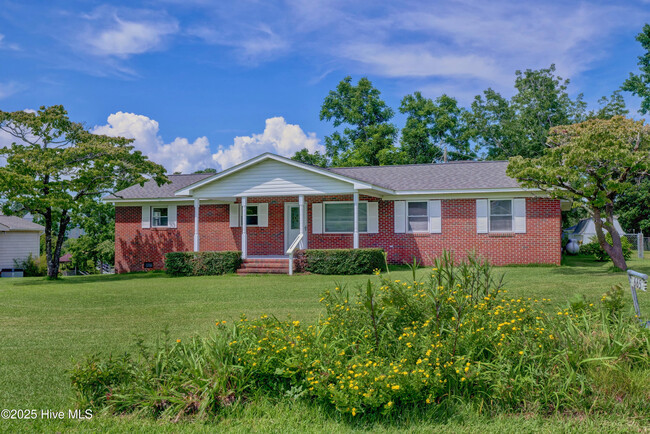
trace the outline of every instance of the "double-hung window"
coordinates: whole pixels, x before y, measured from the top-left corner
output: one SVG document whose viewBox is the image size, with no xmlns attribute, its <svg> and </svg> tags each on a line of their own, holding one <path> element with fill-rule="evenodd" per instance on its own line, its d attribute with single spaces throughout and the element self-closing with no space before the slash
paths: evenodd
<svg viewBox="0 0 650 434">
<path fill-rule="evenodd" d="M 428 202 L 407 202 L 407 232 L 429 232 Z"/>
<path fill-rule="evenodd" d="M 490 232 L 513 232 L 513 205 L 512 200 L 508 199 L 503 200 L 490 200 L 489 205 L 489 228 Z"/>
<path fill-rule="evenodd" d="M 333 202 L 331 203 L 324 203 L 324 233 L 352 233 L 354 230 L 354 202 Z M 358 209 L 358 228 L 359 232 L 367 232 L 368 225 L 367 212 L 367 202 L 359 202 Z"/>
<path fill-rule="evenodd" d="M 248 205 L 246 208 L 246 225 L 249 226 L 258 226 L 259 224 L 259 216 L 258 205 Z"/>
<path fill-rule="evenodd" d="M 152 223 L 152 227 L 168 227 L 169 220 L 168 207 L 152 207 L 151 210 L 152 217 L 151 219 Z"/>
</svg>

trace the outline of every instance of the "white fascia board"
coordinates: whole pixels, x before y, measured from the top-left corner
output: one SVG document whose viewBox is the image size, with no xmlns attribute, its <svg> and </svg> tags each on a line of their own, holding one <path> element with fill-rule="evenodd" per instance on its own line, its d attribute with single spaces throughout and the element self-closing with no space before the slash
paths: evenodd
<svg viewBox="0 0 650 434">
<path fill-rule="evenodd" d="M 133 206 L 154 203 L 172 203 L 178 205 L 191 205 L 195 202 L 193 198 L 184 197 L 180 198 L 145 198 L 123 199 L 103 199 L 103 202 L 108 203 L 112 203 L 117 206 Z M 201 199 L 201 204 L 225 204 L 234 202 L 236 198 L 216 198 L 212 199 Z"/>
<path fill-rule="evenodd" d="M 187 196 L 192 195 L 192 191 L 202 186 L 251 166 L 265 160 L 274 160 L 280 162 L 305 170 L 345 182 L 353 184 L 353 188 L 357 190 L 362 189 L 372 189 L 392 193 L 392 191 L 366 183 L 363 183 L 355 179 L 333 173 L 318 167 L 312 166 L 270 153 L 264 153 L 247 161 L 193 184 L 174 193 L 178 196 Z"/>
<path fill-rule="evenodd" d="M 507 188 L 505 189 L 482 189 L 460 190 L 442 190 L 420 191 L 398 191 L 393 195 L 388 195 L 383 197 L 384 200 L 404 200 L 411 197 L 415 198 L 424 196 L 429 197 L 444 197 L 448 198 L 463 197 L 477 197 L 494 196 L 511 197 L 515 196 L 524 197 L 546 197 L 547 195 L 542 190 L 536 189 Z"/>
</svg>

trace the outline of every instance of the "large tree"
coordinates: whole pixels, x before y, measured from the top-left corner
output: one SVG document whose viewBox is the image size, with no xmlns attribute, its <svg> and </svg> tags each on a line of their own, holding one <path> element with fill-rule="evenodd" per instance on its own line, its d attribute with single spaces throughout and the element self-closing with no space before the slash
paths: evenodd
<svg viewBox="0 0 650 434">
<path fill-rule="evenodd" d="M 0 148 L 0 157 L 6 158 L 6 165 L 0 168 L 0 196 L 34 215 L 40 215 L 45 227 L 45 248 L 49 278 L 58 278 L 59 260 L 69 223 L 86 207 L 100 196 L 136 183 L 142 184 L 151 177 L 159 184 L 166 182 L 165 168 L 150 161 L 130 144 L 132 139 L 92 134 L 80 123 L 72 122 L 62 105 L 48 107 L 42 107 L 35 113 L 22 111 L 12 112 L 0 112 L 0 129 L 14 137 L 17 141 L 6 147 Z"/>
<path fill-rule="evenodd" d="M 347 124 L 342 132 L 337 131 L 325 138 L 327 155 L 331 160 L 333 165 L 342 166 L 361 166 L 387 164 L 392 163 L 392 154 L 395 150 L 394 144 L 397 134 L 397 129 L 390 121 L 394 115 L 393 110 L 381 99 L 379 90 L 375 88 L 367 78 L 361 78 L 356 85 L 352 84 L 350 75 L 338 84 L 336 90 L 330 91 L 323 103 L 320 114 L 320 120 L 332 121 L 335 128 Z"/>
<path fill-rule="evenodd" d="M 642 114 L 650 113 L 650 24 L 646 24 L 641 33 L 637 35 L 636 39 L 640 42 L 645 52 L 639 59 L 638 64 L 640 70 L 638 74 L 630 73 L 629 77 L 622 86 L 622 90 L 629 92 L 641 99 L 641 106 L 639 112 Z"/>
<path fill-rule="evenodd" d="M 617 199 L 634 187 L 635 180 L 647 175 L 650 170 L 650 128 L 641 121 L 616 116 L 610 119 L 594 119 L 576 124 L 551 128 L 548 140 L 548 147 L 541 157 L 533 158 L 525 158 L 518 156 L 511 158 L 507 171 L 508 175 L 517 179 L 526 187 L 535 187 L 546 191 L 553 197 L 572 200 L 576 206 L 580 206 L 587 210 L 593 219 L 599 243 L 612 259 L 615 266 L 624 271 L 628 268 L 623 254 L 620 237 L 614 226 Z M 611 235 L 612 245 L 606 241 L 605 230 Z"/>
<path fill-rule="evenodd" d="M 75 267 L 83 271 L 91 271 L 101 264 L 114 264 L 115 226 L 115 207 L 111 204 L 102 203 L 98 198 L 93 201 L 87 201 L 72 218 L 70 223 L 72 227 L 81 229 L 81 235 L 77 238 L 68 238 L 64 245 L 64 250 L 72 255 L 72 262 Z"/>
<path fill-rule="evenodd" d="M 618 198 L 616 206 L 619 221 L 624 229 L 628 231 L 638 231 L 646 234 L 650 234 L 650 177 L 646 175 L 635 183 L 635 187 L 625 192 Z"/>
<path fill-rule="evenodd" d="M 556 66 L 552 65 L 548 68 L 536 70 L 516 71 L 515 86 L 516 94 L 509 100 L 490 88 L 481 95 L 477 96 L 471 106 L 471 112 L 469 116 L 469 123 L 476 141 L 486 151 L 488 159 L 505 159 L 518 155 L 530 158 L 540 156 L 545 149 L 548 132 L 554 126 L 565 125 L 584 120 L 585 104 L 582 100 L 582 94 L 572 100 L 567 91 L 569 81 L 555 75 Z"/>
<path fill-rule="evenodd" d="M 322 154 L 318 151 L 313 152 L 315 153 L 310 153 L 307 148 L 303 148 L 295 153 L 291 158 L 291 159 L 302 163 L 320 167 L 327 167 L 328 163 L 326 155 Z"/>
<path fill-rule="evenodd" d="M 409 163 L 429 163 L 450 160 L 465 160 L 475 158 L 475 153 L 471 150 L 470 137 L 466 123 L 466 110 L 458 106 L 457 100 L 444 94 L 435 100 L 423 97 L 419 91 L 413 94 L 405 96 L 401 103 L 400 112 L 407 115 L 406 123 L 401 132 L 401 150 L 406 154 L 406 158 Z"/>
</svg>

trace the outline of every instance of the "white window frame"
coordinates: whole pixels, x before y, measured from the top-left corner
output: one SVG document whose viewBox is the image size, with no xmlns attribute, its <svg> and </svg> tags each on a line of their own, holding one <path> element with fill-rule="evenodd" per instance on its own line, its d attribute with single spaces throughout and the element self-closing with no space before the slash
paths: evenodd
<svg viewBox="0 0 650 434">
<path fill-rule="evenodd" d="M 169 206 L 151 206 L 150 209 L 151 217 L 150 215 L 151 227 L 154 228 L 168 228 L 169 226 Z M 157 209 L 165 209 L 167 213 L 167 224 L 165 225 L 155 225 L 154 210 L 156 210 Z"/>
<path fill-rule="evenodd" d="M 429 204 L 429 200 L 411 200 L 406 202 L 405 212 L 406 218 L 406 233 L 430 233 L 430 225 Z M 424 203 L 426 210 L 426 216 L 427 226 L 426 230 L 420 231 L 415 231 L 409 230 L 409 203 Z M 421 215 L 417 217 L 422 217 Z"/>
<path fill-rule="evenodd" d="M 353 234 L 353 231 L 345 232 L 334 232 L 326 230 L 326 204 L 354 204 L 354 201 L 325 201 L 321 203 L 323 204 L 322 209 L 323 216 L 322 217 L 322 234 Z M 359 233 L 368 233 L 368 227 L 369 225 L 367 219 L 368 219 L 367 206 L 368 201 L 359 201 L 359 205 L 365 202 L 366 206 L 366 230 L 362 231 L 359 227 Z"/>
<path fill-rule="evenodd" d="M 259 227 L 260 218 L 259 209 L 259 204 L 247 204 L 246 209 L 243 209 L 243 206 L 242 208 L 243 212 L 241 213 L 243 214 L 242 219 L 247 219 L 248 215 L 247 212 L 247 208 L 251 207 L 255 207 L 256 211 L 254 215 L 257 217 L 258 224 L 252 225 L 247 222 L 246 226 L 249 227 Z M 243 225 L 243 220 L 242 223 Z"/>
<path fill-rule="evenodd" d="M 494 198 L 488 200 L 488 209 L 487 211 L 488 215 L 488 233 L 514 233 L 514 203 L 513 198 Z M 491 211 L 491 203 L 495 201 L 509 201 L 511 205 L 511 211 L 510 215 L 511 219 L 511 226 L 510 230 L 500 230 L 496 231 L 491 229 L 492 212 Z M 504 216 L 506 215 L 501 215 Z"/>
</svg>

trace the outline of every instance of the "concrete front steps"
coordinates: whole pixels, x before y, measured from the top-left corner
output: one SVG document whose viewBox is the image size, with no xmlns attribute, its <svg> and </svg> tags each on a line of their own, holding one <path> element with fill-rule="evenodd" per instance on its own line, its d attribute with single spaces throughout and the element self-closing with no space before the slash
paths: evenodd
<svg viewBox="0 0 650 434">
<path fill-rule="evenodd" d="M 237 270 L 237 274 L 241 275 L 252 274 L 288 274 L 289 260 L 288 258 L 248 258 L 243 260 L 241 267 Z"/>
</svg>

